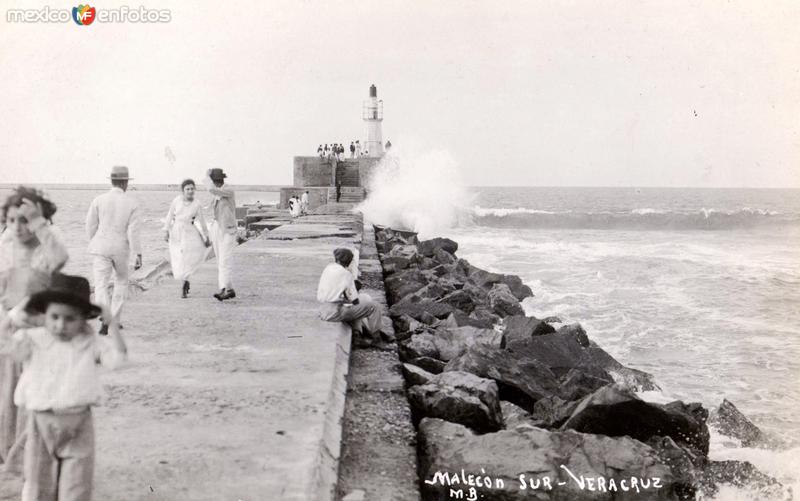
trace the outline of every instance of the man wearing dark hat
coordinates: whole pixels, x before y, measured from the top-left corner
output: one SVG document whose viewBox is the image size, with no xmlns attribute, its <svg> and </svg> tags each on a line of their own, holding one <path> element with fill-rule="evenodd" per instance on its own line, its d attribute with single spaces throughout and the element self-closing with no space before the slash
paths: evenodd
<svg viewBox="0 0 800 501">
<path fill-rule="evenodd" d="M 88 251 L 93 258 L 94 294 L 97 303 L 108 307 L 116 319 L 120 319 L 122 307 L 126 297 L 128 285 L 130 252 L 133 251 L 135 258 L 134 270 L 139 269 L 142 265 L 142 255 L 139 234 L 140 219 L 138 204 L 136 200 L 126 192 L 130 178 L 128 168 L 124 166 L 113 166 L 110 177 L 112 187 L 110 191 L 95 198 L 91 203 L 86 219 L 86 231 L 90 241 Z M 104 334 L 108 331 L 105 322 L 100 331 Z"/>
<path fill-rule="evenodd" d="M 220 290 L 213 296 L 220 301 L 236 297 L 232 282 L 232 270 L 233 266 L 232 257 L 237 244 L 236 238 L 237 224 L 235 213 L 235 196 L 234 191 L 225 187 L 224 180 L 227 176 L 220 168 L 209 169 L 208 175 L 213 185 L 209 189 L 209 193 L 214 196 L 213 207 L 214 220 L 210 226 L 213 248 L 217 259 L 218 271 L 218 279 Z"/>
</svg>

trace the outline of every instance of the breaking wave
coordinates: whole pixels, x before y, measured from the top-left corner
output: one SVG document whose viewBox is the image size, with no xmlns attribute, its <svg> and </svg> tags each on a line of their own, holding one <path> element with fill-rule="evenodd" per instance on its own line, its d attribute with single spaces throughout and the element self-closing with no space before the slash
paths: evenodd
<svg viewBox="0 0 800 501">
<path fill-rule="evenodd" d="M 765 226 L 800 225 L 800 215 L 747 207 L 730 211 L 724 211 L 704 208 L 692 211 L 678 211 L 649 208 L 639 208 L 627 211 L 605 211 L 583 212 L 567 210 L 561 211 L 553 211 L 524 208 L 486 208 L 475 205 L 471 214 L 473 222 L 478 225 L 505 228 L 564 228 L 587 229 L 692 230 L 720 230 L 742 228 L 752 228 Z"/>
</svg>

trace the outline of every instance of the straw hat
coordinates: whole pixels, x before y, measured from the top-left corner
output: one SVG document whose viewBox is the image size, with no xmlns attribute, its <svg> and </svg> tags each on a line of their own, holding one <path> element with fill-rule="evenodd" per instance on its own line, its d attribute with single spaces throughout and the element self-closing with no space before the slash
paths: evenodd
<svg viewBox="0 0 800 501">
<path fill-rule="evenodd" d="M 125 180 L 134 179 L 129 177 L 129 172 L 128 167 L 124 166 L 113 166 L 111 171 L 110 180 Z"/>
</svg>

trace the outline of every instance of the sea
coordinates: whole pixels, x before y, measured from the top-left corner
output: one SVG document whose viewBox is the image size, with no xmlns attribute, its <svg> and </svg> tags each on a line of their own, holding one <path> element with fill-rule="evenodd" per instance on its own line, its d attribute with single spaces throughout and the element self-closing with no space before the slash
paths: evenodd
<svg viewBox="0 0 800 501">
<path fill-rule="evenodd" d="M 396 184 L 370 190 L 370 199 L 363 207 L 372 222 L 393 223 L 389 214 L 413 227 L 415 219 L 428 236 L 446 236 L 459 242 L 458 256 L 491 271 L 519 275 L 535 294 L 522 303 L 527 313 L 539 317 L 558 316 L 565 322 L 582 324 L 591 338 L 625 365 L 652 373 L 662 390 L 641 395 L 646 399 L 665 402 L 676 399 L 699 402 L 714 410 L 725 397 L 762 429 L 787 443 L 780 449 L 747 448 L 712 429 L 711 458 L 750 461 L 763 471 L 777 478 L 800 495 L 800 397 L 800 189 L 597 188 L 531 187 L 466 187 L 454 198 L 441 184 L 437 192 L 427 194 L 418 182 L 412 189 Z M 54 219 L 71 253 L 66 272 L 89 274 L 90 267 L 82 221 L 91 200 L 100 190 L 48 190 L 59 209 Z M 155 264 L 167 256 L 160 226 L 176 191 L 130 191 L 143 205 L 144 265 Z M 725 501 L 765 499 L 761 493 L 726 486 L 714 499 Z M 275 203 L 278 193 L 238 192 L 238 203 Z M 207 192 L 197 194 L 204 203 L 211 202 Z M 0 199 L 9 192 L 0 189 Z"/>
</svg>

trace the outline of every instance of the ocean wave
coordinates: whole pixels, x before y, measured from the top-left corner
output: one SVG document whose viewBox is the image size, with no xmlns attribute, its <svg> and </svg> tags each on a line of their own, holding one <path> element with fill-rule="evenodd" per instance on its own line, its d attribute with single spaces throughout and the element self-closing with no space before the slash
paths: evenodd
<svg viewBox="0 0 800 501">
<path fill-rule="evenodd" d="M 744 207 L 734 210 L 720 210 L 712 208 L 705 208 L 689 211 L 681 211 L 643 207 L 625 211 L 554 211 L 524 208 L 488 208 L 477 206 L 471 209 L 472 220 L 476 225 L 506 228 L 563 228 L 586 229 L 623 229 L 660 230 L 664 229 L 681 230 L 719 230 L 768 226 L 800 226 L 800 214 L 784 213 L 760 208 Z"/>
</svg>

